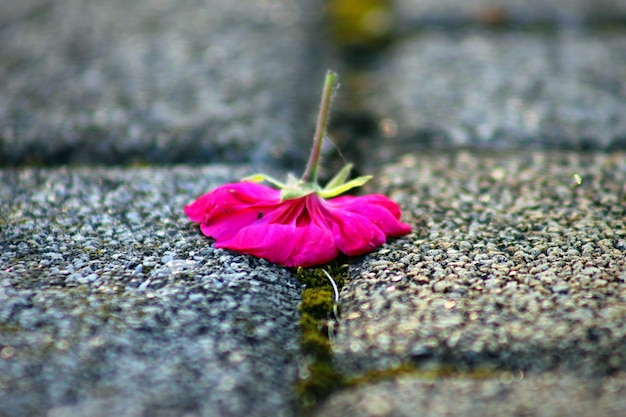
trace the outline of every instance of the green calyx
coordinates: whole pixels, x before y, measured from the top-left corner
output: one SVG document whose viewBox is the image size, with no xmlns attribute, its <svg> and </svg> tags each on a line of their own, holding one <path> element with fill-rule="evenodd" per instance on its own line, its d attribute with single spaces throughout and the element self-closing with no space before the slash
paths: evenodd
<svg viewBox="0 0 626 417">
<path fill-rule="evenodd" d="M 336 197 L 354 188 L 362 186 L 370 180 L 373 176 L 361 176 L 348 181 L 350 172 L 353 166 L 352 164 L 347 164 L 323 187 L 313 182 L 306 182 L 291 175 L 288 176 L 286 183 L 279 181 L 272 177 L 264 174 L 256 174 L 242 179 L 242 181 L 257 182 L 267 181 L 281 190 L 280 196 L 282 201 L 300 198 L 315 193 L 325 199 Z"/>
<path fill-rule="evenodd" d="M 366 176 L 361 176 L 348 181 L 349 175 L 353 165 L 351 164 L 347 164 L 334 176 L 318 194 L 323 198 L 332 198 L 344 193 L 351 189 L 362 186 L 368 182 L 368 181 L 374 177 L 370 175 Z"/>
</svg>

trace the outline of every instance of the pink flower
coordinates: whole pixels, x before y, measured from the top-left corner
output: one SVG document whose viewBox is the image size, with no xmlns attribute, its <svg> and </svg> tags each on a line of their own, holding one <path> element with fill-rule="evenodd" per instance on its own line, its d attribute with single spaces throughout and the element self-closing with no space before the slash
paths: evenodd
<svg viewBox="0 0 626 417">
<path fill-rule="evenodd" d="M 388 237 L 397 237 L 411 232 L 410 226 L 400 221 L 400 207 L 384 195 L 375 194 L 358 197 L 342 196 L 326 200 L 315 192 L 296 198 L 281 200 L 281 191 L 254 182 L 241 182 L 221 186 L 199 198 L 184 209 L 191 221 L 200 223 L 202 233 L 215 239 L 215 246 L 263 258 L 275 263 L 291 267 L 301 266 L 306 267 L 327 263 L 336 257 L 339 252 L 352 256 L 365 254 L 382 245 Z"/>
<path fill-rule="evenodd" d="M 202 233 L 215 239 L 215 247 L 229 249 L 267 259 L 272 262 L 292 267 L 300 266 L 306 267 L 327 263 L 333 259 L 341 252 L 350 256 L 365 254 L 382 245 L 388 237 L 400 236 L 411 232 L 410 226 L 400 221 L 401 212 L 399 206 L 385 196 L 376 194 L 359 197 L 338 196 L 353 188 L 363 186 L 372 176 L 361 176 L 348 181 L 352 164 L 347 164 L 322 188 L 317 181 L 322 143 L 325 137 L 332 93 L 336 83 L 336 74 L 328 70 L 325 80 L 311 153 L 303 175 L 299 180 L 290 175 L 285 184 L 263 174 L 253 175 L 243 182 L 224 185 L 204 195 L 185 207 L 185 212 L 191 220 L 200 224 Z M 261 185 L 259 181 L 267 181 L 277 186 L 280 190 Z"/>
</svg>

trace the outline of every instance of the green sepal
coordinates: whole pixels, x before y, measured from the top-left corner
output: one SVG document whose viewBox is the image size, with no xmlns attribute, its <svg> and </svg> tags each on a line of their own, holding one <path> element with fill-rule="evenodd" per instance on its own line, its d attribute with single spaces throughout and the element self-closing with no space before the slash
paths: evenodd
<svg viewBox="0 0 626 417">
<path fill-rule="evenodd" d="M 336 187 L 328 189 L 326 187 L 317 193 L 323 198 L 332 198 L 344 193 L 349 190 L 353 188 L 359 187 L 363 185 L 373 178 L 373 176 L 361 176 L 349 181 L 346 183 Z"/>
<path fill-rule="evenodd" d="M 291 173 L 287 173 L 287 179 L 286 184 L 284 188 L 290 187 L 294 187 L 294 188 L 298 187 L 303 184 L 304 184 L 304 182 Z"/>
<path fill-rule="evenodd" d="M 265 181 L 270 183 L 281 189 L 282 189 L 288 186 L 286 184 L 272 177 L 261 173 L 251 175 L 241 179 L 241 181 L 244 181 L 258 183 Z"/>
<path fill-rule="evenodd" d="M 295 199 L 303 197 L 313 193 L 317 193 L 321 197 L 326 199 L 338 196 L 353 188 L 360 187 L 370 180 L 373 176 L 362 176 L 346 182 L 352 168 L 353 164 L 347 164 L 332 178 L 324 188 L 314 183 L 306 183 L 289 173 L 286 183 L 265 174 L 260 173 L 248 176 L 241 180 L 245 181 L 258 183 L 265 181 L 270 183 L 280 189 L 280 201 Z"/>
<path fill-rule="evenodd" d="M 298 183 L 291 185 L 281 189 L 280 194 L 280 201 L 282 202 L 286 200 L 296 199 L 315 193 L 319 193 L 319 188 L 316 184 L 310 183 L 298 182 Z"/>
<path fill-rule="evenodd" d="M 333 189 L 340 186 L 344 184 L 348 178 L 351 170 L 354 164 L 349 163 L 344 166 L 326 185 L 323 189 Z"/>
</svg>

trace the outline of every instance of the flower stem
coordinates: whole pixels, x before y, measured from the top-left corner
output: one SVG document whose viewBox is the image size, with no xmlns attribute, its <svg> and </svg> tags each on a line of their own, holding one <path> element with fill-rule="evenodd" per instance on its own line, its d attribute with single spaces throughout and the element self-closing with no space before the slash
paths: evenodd
<svg viewBox="0 0 626 417">
<path fill-rule="evenodd" d="M 317 122 L 311 153 L 304 173 L 300 180 L 304 182 L 312 182 L 317 183 L 318 170 L 320 161 L 322 144 L 324 139 L 329 118 L 330 108 L 330 104 L 336 81 L 336 74 L 329 70 L 326 75 Z"/>
</svg>

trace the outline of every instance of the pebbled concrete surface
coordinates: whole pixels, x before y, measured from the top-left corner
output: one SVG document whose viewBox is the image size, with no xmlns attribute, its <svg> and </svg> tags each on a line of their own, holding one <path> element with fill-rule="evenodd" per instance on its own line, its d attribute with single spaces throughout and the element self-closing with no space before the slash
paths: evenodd
<svg viewBox="0 0 626 417">
<path fill-rule="evenodd" d="M 311 72 L 310 59 L 317 59 L 316 45 L 309 37 L 319 17 L 312 2 L 284 0 L 242 3 L 217 0 L 162 1 L 26 0 L 0 4 L 0 151 L 0 163 L 5 165 L 70 163 L 74 164 L 103 163 L 108 164 L 237 161 L 291 165 L 307 156 L 296 144 L 312 135 L 300 125 L 315 109 L 324 72 Z"/>
<path fill-rule="evenodd" d="M 607 400 L 597 415 L 621 415 L 626 409 L 623 400 L 626 351 L 626 156 L 623 152 L 610 155 L 566 153 L 481 154 L 463 152 L 452 154 L 407 155 L 398 163 L 386 166 L 375 190 L 388 193 L 405 207 L 407 217 L 416 227 L 415 232 L 351 265 L 350 279 L 341 292 L 342 321 L 333 345 L 335 366 L 349 377 L 409 364 L 419 370 L 456 369 L 456 377 L 423 381 L 418 374 L 404 382 L 387 383 L 337 394 L 317 415 L 346 415 L 341 412 L 367 409 L 363 397 L 382 398 L 389 404 L 388 412 L 368 412 L 361 415 L 412 415 L 406 410 L 420 410 L 425 402 L 432 404 L 425 415 L 444 415 L 466 404 L 474 405 L 469 415 L 496 415 L 511 406 L 513 411 L 531 410 L 530 415 L 571 415 L 568 407 L 590 409 Z M 533 377 L 516 388 L 505 388 L 496 375 L 504 372 L 527 374 Z M 545 389 L 545 379 L 556 381 L 549 392 L 554 398 L 545 402 L 525 403 L 534 391 Z M 478 380 L 471 382 L 473 373 L 494 371 L 496 376 Z M 492 398 L 483 405 L 480 400 L 483 389 L 495 390 Z M 598 398 L 588 393 L 609 391 Z M 616 407 L 622 413 L 610 414 L 611 407 Z M 577 386 L 579 379 L 586 381 L 582 388 Z M 577 390 L 588 392 L 578 398 Z"/>
<path fill-rule="evenodd" d="M 298 347 L 297 308 L 301 289 L 288 270 L 216 249 L 183 217 L 183 204 L 210 188 L 250 173 L 249 169 L 214 164 L 208 167 L 80 168 L 88 164 L 142 164 L 247 161 L 278 172 L 305 159 L 329 46 L 321 33 L 317 2 L 281 0 L 241 3 L 216 0 L 161 1 L 27 0 L 0 5 L 0 165 L 27 165 L 27 169 L 0 171 L 0 416 L 286 416 L 297 415 L 293 397 Z M 407 415 L 623 415 L 625 393 L 626 156 L 624 3 L 617 0 L 524 2 L 471 0 L 463 2 L 398 0 L 393 43 L 364 60 L 354 59 L 342 76 L 338 114 L 356 109 L 366 116 L 343 119 L 352 135 L 344 151 L 360 148 L 359 168 L 379 176 L 368 190 L 387 193 L 401 203 L 416 232 L 351 263 L 349 281 L 342 294 L 343 321 L 333 342 L 336 367 L 348 377 L 409 363 L 416 372 L 384 381 L 371 381 L 331 396 L 316 415 L 402 416 Z M 490 153 L 493 149 L 533 149 L 537 152 Z M 42 170 L 35 166 L 64 164 L 68 166 Z M 548 152 L 553 147 L 577 152 Z"/>
<path fill-rule="evenodd" d="M 433 23 L 446 24 L 472 23 L 493 24 L 529 24 L 544 23 L 552 25 L 573 26 L 584 24 L 614 22 L 626 22 L 626 4 L 619 0 L 604 0 L 600 1 L 578 0 L 536 0 L 521 2 L 513 0 L 468 0 L 464 1 L 448 0 L 425 0 L 421 1 L 407 0 L 394 0 L 397 10 L 397 15 L 400 20 L 417 24 Z"/>
<path fill-rule="evenodd" d="M 381 128 L 375 144 L 367 141 L 362 147 L 381 146 L 381 153 L 366 153 L 365 162 L 384 163 L 403 153 L 426 149 L 477 148 L 493 150 L 502 149 L 545 149 L 602 150 L 623 149 L 626 144 L 626 105 L 624 99 L 626 92 L 626 37 L 623 32 L 557 31 L 553 32 L 468 30 L 446 31 L 431 30 L 402 39 L 382 54 L 375 69 L 362 72 L 362 111 L 372 115 Z"/>
<path fill-rule="evenodd" d="M 289 271 L 260 260 L 213 249 L 208 239 L 186 220 L 181 208 L 193 198 L 217 185 L 242 176 L 245 170 L 215 166 L 209 168 L 117 169 L 25 169 L 0 171 L 0 412 L 0 417 L 49 416 L 246 416 L 292 416 L 295 367 L 299 333 L 297 308 L 300 298 L 300 286 Z"/>
<path fill-rule="evenodd" d="M 600 369 L 605 372 L 626 367 L 626 324 L 619 319 L 626 315 L 626 229 L 626 157 L 622 152 L 611 155 L 546 154 L 542 153 L 479 157 L 468 152 L 452 155 L 406 156 L 400 164 L 387 166 L 381 181 L 387 185 L 383 190 L 405 206 L 408 214 L 419 225 L 414 233 L 352 267 L 350 284 L 345 287 L 342 304 L 345 321 L 335 347 L 338 362 L 350 370 L 362 367 L 387 366 L 386 359 L 399 357 L 421 361 L 436 360 L 468 366 L 490 363 L 511 369 L 546 368 L 567 361 Z"/>
<path fill-rule="evenodd" d="M 441 379 L 435 378 L 400 378 L 384 381 L 352 390 L 344 395 L 333 398 L 315 414 L 319 416 L 336 417 L 348 415 L 356 415 L 364 417 L 387 416 L 402 417 L 443 416 L 459 415 L 468 417 L 525 416 L 547 417 L 560 416 L 583 416 L 612 417 L 624 415 L 626 408 L 624 397 L 626 390 L 626 376 L 621 373 L 601 381 L 582 378 L 574 374 L 549 372 L 539 375 L 528 375 L 503 373 L 494 379 L 474 379 L 466 377 Z"/>
</svg>

